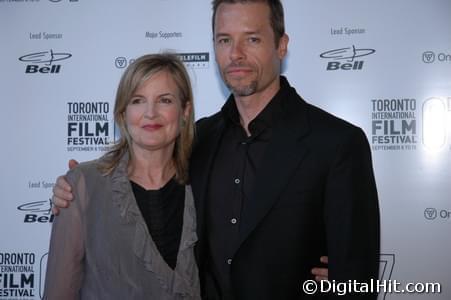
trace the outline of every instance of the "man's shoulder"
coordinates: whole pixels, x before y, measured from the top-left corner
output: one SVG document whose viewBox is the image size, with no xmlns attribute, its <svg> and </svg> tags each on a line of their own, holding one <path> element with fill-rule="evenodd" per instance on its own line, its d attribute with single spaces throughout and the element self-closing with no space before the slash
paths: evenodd
<svg viewBox="0 0 451 300">
<path fill-rule="evenodd" d="M 358 130 L 359 128 L 351 123 L 319 107 L 310 103 L 307 99 L 307 102 L 293 87 L 288 95 L 288 99 L 285 110 L 288 110 L 288 114 L 292 116 L 296 115 L 296 118 L 303 117 L 307 118 L 310 128 L 314 131 L 320 131 L 323 133 L 332 133 L 352 131 Z"/>
<path fill-rule="evenodd" d="M 204 129 L 208 128 L 213 125 L 217 124 L 221 119 L 222 118 L 220 110 L 212 115 L 204 117 L 196 121 L 196 125 L 198 131 L 200 129 Z"/>
<path fill-rule="evenodd" d="M 198 138 L 202 138 L 208 135 L 216 130 L 218 125 L 222 122 L 223 119 L 220 111 L 212 115 L 199 119 L 196 123 L 196 133 L 198 137 Z"/>
<path fill-rule="evenodd" d="M 343 119 L 321 108 L 306 102 L 307 112 L 309 118 L 310 124 L 313 130 L 324 131 L 330 132 L 332 134 L 345 133 L 349 133 L 361 130 L 359 127 L 346 120 Z"/>
</svg>

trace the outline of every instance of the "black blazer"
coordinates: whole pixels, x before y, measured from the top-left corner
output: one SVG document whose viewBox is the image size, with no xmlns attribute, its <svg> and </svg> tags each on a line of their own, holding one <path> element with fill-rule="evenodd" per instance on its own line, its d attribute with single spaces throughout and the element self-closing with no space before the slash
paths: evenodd
<svg viewBox="0 0 451 300">
<path fill-rule="evenodd" d="M 232 285 L 237 299 L 312 299 L 302 292 L 302 284 L 305 280 L 312 279 L 311 268 L 319 265 L 319 255 L 329 255 L 329 280 L 354 280 L 361 282 L 378 277 L 380 233 L 378 200 L 369 146 L 364 132 L 357 127 L 305 102 L 282 76 L 289 91 L 288 96 L 283 103 L 284 117 L 276 123 L 273 136 L 261 165 L 254 192 L 249 200 L 244 204 L 241 217 L 240 242 L 232 261 Z M 206 200 L 209 175 L 225 124 L 221 113 L 198 121 L 197 142 L 190 165 L 190 176 L 197 210 L 199 243 L 197 247 L 197 256 L 206 299 L 216 299 L 213 282 L 206 264 Z M 359 294 L 357 299 L 372 299 L 373 296 Z"/>
</svg>

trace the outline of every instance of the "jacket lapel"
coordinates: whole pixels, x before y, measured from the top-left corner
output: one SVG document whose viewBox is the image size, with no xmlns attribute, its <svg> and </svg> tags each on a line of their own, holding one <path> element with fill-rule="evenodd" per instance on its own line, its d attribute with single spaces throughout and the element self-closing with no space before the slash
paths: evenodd
<svg viewBox="0 0 451 300">
<path fill-rule="evenodd" d="M 206 199 L 208 187 L 208 183 L 214 160 L 215 155 L 218 149 L 224 130 L 224 122 L 221 116 L 217 123 L 213 122 L 213 127 L 208 128 L 208 125 L 203 127 L 199 126 L 198 145 L 194 151 L 191 162 L 190 169 L 190 173 L 191 183 L 193 190 L 197 214 L 197 231 L 199 238 L 199 243 L 203 242 L 204 240 L 203 236 L 205 232 L 204 226 L 206 217 L 205 212 L 207 199 Z M 206 132 L 202 132 L 203 129 Z"/>
<path fill-rule="evenodd" d="M 306 103 L 294 93 L 286 99 L 284 107 L 284 115 L 279 122 L 275 125 L 273 135 L 269 144 L 256 179 L 254 190 L 247 202 L 243 204 L 240 228 L 240 240 L 237 250 L 259 223 L 271 209 L 289 182 L 291 177 L 304 159 L 309 150 L 302 141 L 302 137 L 308 133 L 309 127 L 308 115 L 306 111 Z"/>
</svg>

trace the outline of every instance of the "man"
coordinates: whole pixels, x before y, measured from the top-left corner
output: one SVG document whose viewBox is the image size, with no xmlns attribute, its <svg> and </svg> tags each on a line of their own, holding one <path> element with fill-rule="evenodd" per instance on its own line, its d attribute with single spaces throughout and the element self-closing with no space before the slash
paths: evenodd
<svg viewBox="0 0 451 300">
<path fill-rule="evenodd" d="M 281 62 L 287 53 L 288 37 L 285 33 L 282 4 L 277 0 L 246 1 L 214 0 L 213 5 L 213 29 L 216 60 L 225 83 L 232 93 L 220 112 L 198 122 L 198 142 L 192 156 L 190 177 L 196 202 L 199 240 L 197 254 L 205 299 L 310 299 L 302 290 L 302 284 L 311 277 L 310 270 L 317 262 L 318 254 L 329 256 L 329 280 L 365 282 L 378 276 L 379 234 L 379 216 L 377 195 L 368 143 L 362 130 L 303 101 L 281 74 Z M 56 198 L 67 197 L 65 192 L 57 187 L 55 191 Z M 357 294 L 357 299 L 373 299 L 377 295 Z"/>
</svg>

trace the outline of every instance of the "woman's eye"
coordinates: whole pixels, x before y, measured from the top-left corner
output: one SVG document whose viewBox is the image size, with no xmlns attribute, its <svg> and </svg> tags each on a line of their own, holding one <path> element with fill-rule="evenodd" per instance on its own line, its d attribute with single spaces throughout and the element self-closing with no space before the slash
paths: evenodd
<svg viewBox="0 0 451 300">
<path fill-rule="evenodd" d="M 131 99 L 130 103 L 133 104 L 139 104 L 144 102 L 144 99 L 140 98 L 135 98 Z"/>
<path fill-rule="evenodd" d="M 161 98 L 160 101 L 160 103 L 166 104 L 170 104 L 174 101 L 172 99 L 168 98 Z"/>
</svg>

